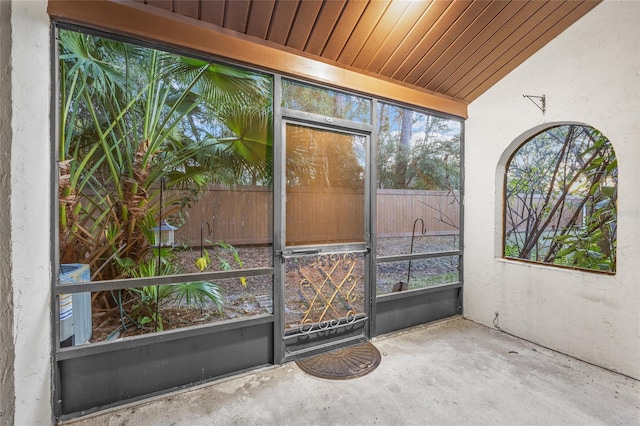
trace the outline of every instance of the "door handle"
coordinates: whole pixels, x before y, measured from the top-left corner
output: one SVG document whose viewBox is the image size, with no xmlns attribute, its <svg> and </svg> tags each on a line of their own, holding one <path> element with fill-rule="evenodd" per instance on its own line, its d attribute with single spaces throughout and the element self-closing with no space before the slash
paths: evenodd
<svg viewBox="0 0 640 426">
<path fill-rule="evenodd" d="M 283 257 L 286 257 L 296 255 L 304 255 L 317 254 L 321 252 L 321 250 L 319 249 L 293 249 L 289 250 L 286 250 L 279 253 L 277 253 Z"/>
<path fill-rule="evenodd" d="M 320 253 L 321 250 L 319 249 L 294 249 L 289 252 L 292 254 L 315 254 Z"/>
</svg>

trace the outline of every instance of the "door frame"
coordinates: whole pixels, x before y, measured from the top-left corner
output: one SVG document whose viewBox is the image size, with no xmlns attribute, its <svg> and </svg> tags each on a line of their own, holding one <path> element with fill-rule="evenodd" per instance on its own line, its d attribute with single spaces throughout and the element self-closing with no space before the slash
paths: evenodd
<svg viewBox="0 0 640 426">
<path fill-rule="evenodd" d="M 371 193 L 373 179 L 372 166 L 373 146 L 373 125 L 357 123 L 333 117 L 329 117 L 281 108 L 275 108 L 274 133 L 274 171 L 274 299 L 275 318 L 274 325 L 275 360 L 286 362 L 351 344 L 367 341 L 371 338 L 373 306 L 375 298 L 375 268 L 372 255 L 372 226 L 374 225 Z M 323 130 L 356 135 L 365 137 L 365 166 L 364 209 L 364 229 L 363 242 L 339 244 L 286 246 L 286 127 L 290 124 Z M 342 252 L 363 252 L 365 281 L 363 299 L 365 318 L 358 318 L 355 324 L 362 325 L 336 334 L 330 338 L 320 338 L 315 341 L 308 336 L 288 347 L 284 340 L 293 340 L 286 333 L 284 317 L 285 301 L 285 258 L 293 255 L 292 250 L 302 252 L 319 250 L 316 254 Z M 274 99 L 274 105 L 281 105 L 280 99 Z M 274 93 L 281 92 L 277 87 Z"/>
</svg>

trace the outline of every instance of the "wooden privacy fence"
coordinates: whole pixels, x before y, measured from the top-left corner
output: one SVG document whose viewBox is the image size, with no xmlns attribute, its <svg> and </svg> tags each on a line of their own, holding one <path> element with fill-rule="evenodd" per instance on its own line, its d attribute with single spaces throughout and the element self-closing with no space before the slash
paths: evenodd
<svg viewBox="0 0 640 426">
<path fill-rule="evenodd" d="M 339 188 L 314 188 L 305 187 L 289 189 L 287 193 L 287 207 L 286 236 L 287 244 L 300 244 L 354 242 L 364 241 L 364 193 L 363 189 Z"/>
<path fill-rule="evenodd" d="M 234 245 L 268 244 L 272 242 L 273 226 L 273 196 L 270 188 L 258 187 L 244 187 L 237 189 L 214 186 L 204 193 L 200 200 L 184 210 L 185 223 L 176 232 L 176 242 L 194 247 L 200 246 L 201 229 L 204 229 L 205 245 L 221 240 Z M 364 194 L 362 190 L 338 188 L 322 189 L 297 188 L 287 191 L 287 244 L 296 244 L 355 241 L 362 241 L 364 234 Z M 418 218 L 423 219 L 428 235 L 449 235 L 458 233 L 459 217 L 459 196 L 458 192 L 403 190 L 377 190 L 377 236 L 411 236 L 414 221 Z M 209 223 L 213 235 L 208 236 L 208 230 L 205 221 Z M 422 231 L 418 225 L 417 232 Z"/>
<path fill-rule="evenodd" d="M 460 221 L 459 191 L 404 190 L 380 189 L 377 193 L 377 230 L 379 236 L 406 236 L 411 235 L 415 220 L 421 218 L 424 222 L 427 235 L 447 235 L 458 234 Z M 416 233 L 420 233 L 420 223 L 416 227 Z"/>
<path fill-rule="evenodd" d="M 200 199 L 191 206 L 182 210 L 186 221 L 176 232 L 176 242 L 187 246 L 200 247 L 201 229 L 204 230 L 204 245 L 210 245 L 206 240 L 213 242 L 222 241 L 234 245 L 271 244 L 272 236 L 273 194 L 271 188 L 259 187 L 244 187 L 236 189 L 226 187 L 212 186 L 204 193 Z M 204 222 L 209 223 L 212 234 L 208 236 L 208 228 Z"/>
<path fill-rule="evenodd" d="M 505 230 L 507 233 L 514 232 L 523 232 L 527 230 L 527 226 L 536 218 L 544 219 L 549 215 L 548 211 L 560 201 L 555 197 L 551 197 L 551 199 L 545 202 L 547 196 L 543 194 L 518 194 L 518 197 L 514 196 L 507 200 L 507 208 L 505 214 Z M 583 220 L 583 212 L 579 208 L 583 197 L 575 196 L 567 196 L 553 215 L 548 225 L 544 230 L 553 230 L 567 227 L 575 217 L 575 224 L 581 224 Z"/>
</svg>

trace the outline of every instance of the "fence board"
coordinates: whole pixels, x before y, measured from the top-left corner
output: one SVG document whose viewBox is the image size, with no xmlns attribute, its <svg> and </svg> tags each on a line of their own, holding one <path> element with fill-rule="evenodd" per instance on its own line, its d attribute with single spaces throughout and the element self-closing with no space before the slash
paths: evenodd
<svg viewBox="0 0 640 426">
<path fill-rule="evenodd" d="M 197 201 L 183 211 L 185 222 L 176 233 L 176 242 L 193 247 L 199 247 L 201 227 L 205 221 L 211 225 L 212 235 L 207 237 L 207 228 L 204 224 L 204 238 L 214 242 L 221 240 L 234 245 L 268 244 L 272 242 L 273 226 L 273 194 L 270 188 L 258 187 L 244 187 L 240 189 L 213 186 Z M 327 190 L 296 188 L 288 191 L 287 198 L 289 213 L 286 221 L 288 244 L 364 241 L 364 193 L 360 190 L 334 188 Z M 388 190 L 377 190 L 377 234 L 382 237 L 411 235 L 414 222 L 417 218 L 422 218 L 428 235 L 449 235 L 458 233 L 459 217 L 458 193 L 442 191 Z"/>
<path fill-rule="evenodd" d="M 212 231 L 211 236 L 207 236 L 208 226 L 204 225 L 204 239 L 212 242 L 223 241 L 234 245 L 257 244 L 267 244 L 272 242 L 272 211 L 272 192 L 269 188 L 259 187 L 244 187 L 238 190 L 215 186 L 206 191 L 198 201 L 183 211 L 186 221 L 176 232 L 176 242 L 194 247 L 200 247 L 201 226 L 205 221 L 209 223 Z"/>
<path fill-rule="evenodd" d="M 335 242 L 355 242 L 364 241 L 364 195 L 363 190 L 338 188 L 326 189 L 295 188 L 288 191 L 287 196 L 287 244 L 305 244 Z"/>
</svg>

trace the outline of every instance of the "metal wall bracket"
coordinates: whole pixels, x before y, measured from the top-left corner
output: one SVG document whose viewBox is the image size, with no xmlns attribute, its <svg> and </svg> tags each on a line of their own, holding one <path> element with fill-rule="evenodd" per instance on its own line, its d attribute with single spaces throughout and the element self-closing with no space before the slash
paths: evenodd
<svg viewBox="0 0 640 426">
<path fill-rule="evenodd" d="M 546 111 L 546 96 L 543 94 L 542 96 L 528 95 L 523 95 L 523 97 L 527 98 L 543 112 L 543 115 Z"/>
</svg>

